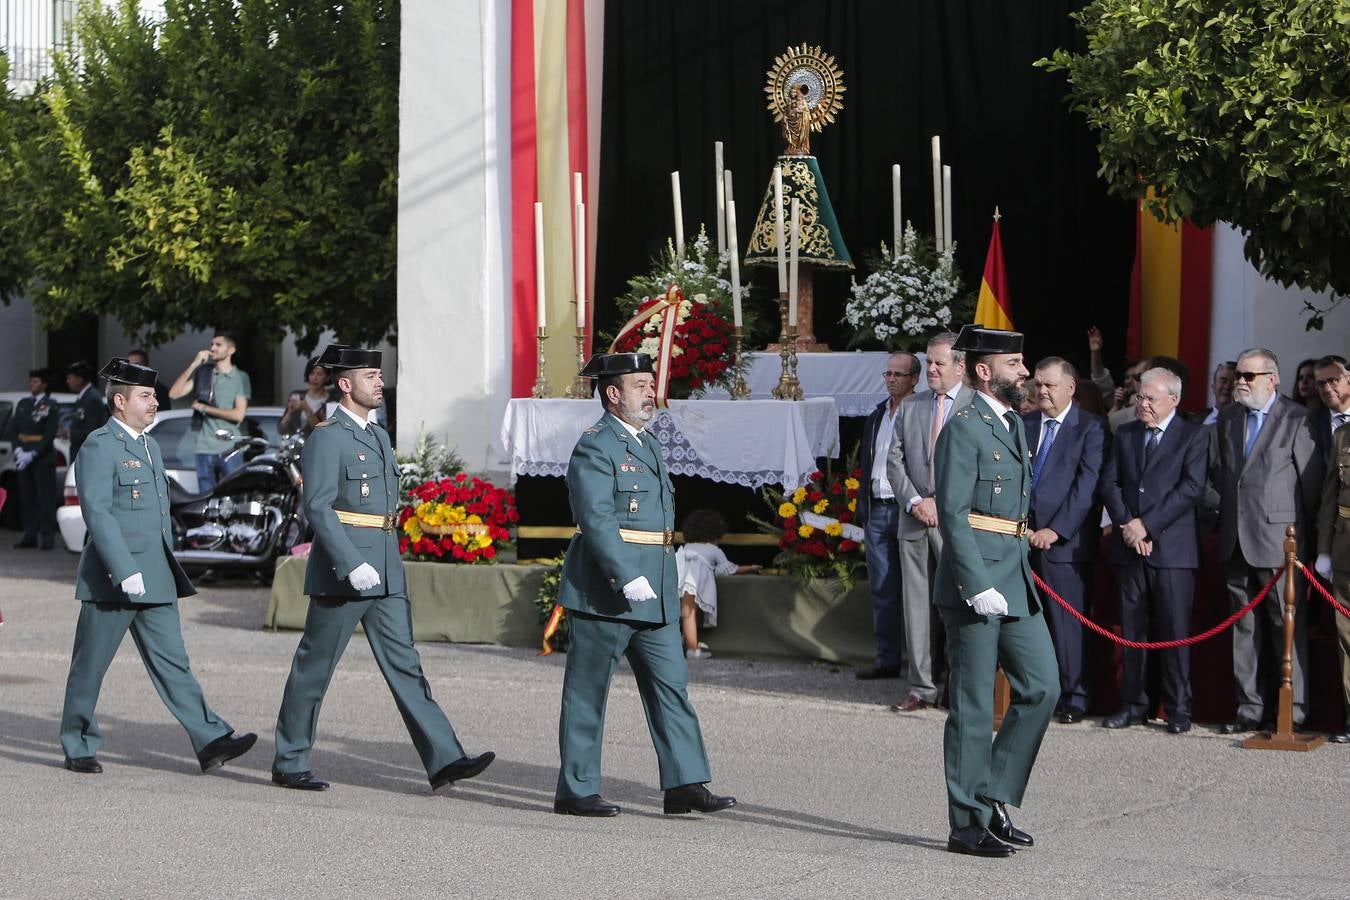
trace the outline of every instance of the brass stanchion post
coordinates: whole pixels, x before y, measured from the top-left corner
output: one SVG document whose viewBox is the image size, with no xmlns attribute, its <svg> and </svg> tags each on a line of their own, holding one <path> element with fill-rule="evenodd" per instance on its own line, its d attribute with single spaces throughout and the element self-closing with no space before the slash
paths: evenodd
<svg viewBox="0 0 1350 900">
<path fill-rule="evenodd" d="M 1325 736 L 1294 732 L 1292 718 L 1292 684 L 1295 617 L 1297 544 L 1295 527 L 1291 525 L 1287 528 L 1284 546 L 1285 553 L 1283 630 L 1284 634 L 1284 650 L 1281 672 L 1281 685 L 1279 689 L 1277 725 L 1274 733 L 1264 732 L 1254 735 L 1243 742 L 1243 748 L 1294 751 L 1312 751 L 1325 742 Z"/>
</svg>

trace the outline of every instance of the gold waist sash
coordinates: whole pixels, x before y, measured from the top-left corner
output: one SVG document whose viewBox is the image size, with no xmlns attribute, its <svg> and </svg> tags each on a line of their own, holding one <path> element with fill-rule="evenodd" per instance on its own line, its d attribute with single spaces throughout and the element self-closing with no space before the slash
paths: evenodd
<svg viewBox="0 0 1350 900">
<path fill-rule="evenodd" d="M 619 535 L 624 542 L 638 544 L 662 546 L 669 546 L 673 545 L 674 531 L 645 531 L 632 529 L 620 528 Z M 575 533 L 580 534 L 582 529 L 578 526 Z"/>
<path fill-rule="evenodd" d="M 1025 538 L 1027 527 L 1027 519 L 1013 520 L 971 513 L 967 516 L 972 529 L 1012 536 L 1019 539 Z"/>
<path fill-rule="evenodd" d="M 368 528 L 376 528 L 389 532 L 394 531 L 396 525 L 397 513 L 391 513 L 384 515 L 335 509 L 334 512 L 341 523 L 355 527 Z"/>
</svg>

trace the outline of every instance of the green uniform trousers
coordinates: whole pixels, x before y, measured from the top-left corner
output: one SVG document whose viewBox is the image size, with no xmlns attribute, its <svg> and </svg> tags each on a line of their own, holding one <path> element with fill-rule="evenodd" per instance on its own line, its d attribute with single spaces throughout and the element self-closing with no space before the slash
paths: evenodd
<svg viewBox="0 0 1350 900">
<path fill-rule="evenodd" d="M 410 604 L 404 592 L 377 598 L 359 599 L 312 597 L 303 631 L 285 687 L 275 733 L 276 753 L 273 769 L 284 774 L 310 771 L 309 758 L 315 739 L 320 708 L 333 674 L 359 621 L 429 777 L 466 755 L 448 719 L 433 698 L 413 642 Z"/>
<path fill-rule="evenodd" d="M 687 696 L 688 674 L 678 622 L 656 625 L 616 620 L 568 611 L 571 627 L 562 696 L 559 736 L 561 763 L 556 793 L 559 798 L 584 797 L 600 793 L 600 764 L 606 706 L 610 683 L 621 656 L 627 658 L 635 676 L 658 761 L 661 789 L 711 781 L 710 769 L 697 716 Z"/>
<path fill-rule="evenodd" d="M 212 741 L 232 733 L 233 729 L 210 708 L 192 671 L 182 637 L 179 614 L 176 604 L 136 605 L 82 602 L 77 623 L 59 736 L 66 758 L 94 757 L 104 741 L 95 719 L 95 708 L 105 674 L 129 629 L 152 683 L 167 707 L 187 732 L 197 754 Z"/>
<path fill-rule="evenodd" d="M 1059 675 L 1054 650 L 1044 617 L 1039 611 L 1027 617 L 983 617 L 968 609 L 938 606 L 947 634 L 950 709 L 944 732 L 944 759 L 949 801 L 949 821 L 953 830 L 975 825 L 988 826 L 992 809 L 981 798 L 1021 805 L 1026 785 L 1059 695 Z M 994 682 L 997 666 L 1001 661 L 1011 689 L 1011 704 L 992 743 Z"/>
</svg>

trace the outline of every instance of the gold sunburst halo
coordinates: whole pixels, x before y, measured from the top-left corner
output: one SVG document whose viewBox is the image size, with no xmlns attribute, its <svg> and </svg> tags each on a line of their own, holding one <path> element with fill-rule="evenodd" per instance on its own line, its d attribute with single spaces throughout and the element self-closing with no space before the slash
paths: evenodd
<svg viewBox="0 0 1350 900">
<path fill-rule="evenodd" d="M 783 55 L 776 57 L 768 72 L 765 91 L 768 96 L 767 105 L 775 123 L 783 122 L 790 93 L 801 84 L 807 85 L 807 105 L 812 110 L 810 125 L 811 131 L 822 132 L 825 124 L 834 123 L 836 114 L 843 108 L 842 95 L 846 89 L 843 80 L 843 74 L 832 55 L 826 54 L 820 46 L 790 46 Z"/>
</svg>

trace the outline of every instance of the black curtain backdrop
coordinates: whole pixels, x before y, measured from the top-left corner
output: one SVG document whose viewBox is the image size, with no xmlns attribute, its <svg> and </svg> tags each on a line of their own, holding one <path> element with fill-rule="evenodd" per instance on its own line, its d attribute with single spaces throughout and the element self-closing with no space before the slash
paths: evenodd
<svg viewBox="0 0 1350 900">
<path fill-rule="evenodd" d="M 990 235 L 992 211 L 999 206 L 1015 324 L 1027 334 L 1026 355 L 1032 360 L 1053 353 L 1086 365 L 1086 327 L 1095 324 L 1105 333 L 1107 363 L 1119 378 L 1128 313 L 1128 284 L 1134 249 L 1133 205 L 1105 195 L 1092 134 L 1064 102 L 1065 80 L 1031 65 L 1058 47 L 1082 46 L 1068 14 L 1084 3 L 1061 0 L 853 2 L 624 0 L 606 4 L 595 325 L 602 331 L 616 328 L 615 302 L 630 276 L 646 270 L 673 230 L 669 172 L 681 170 L 686 237 L 691 243 L 702 221 L 715 241 L 714 141 L 725 143 L 725 165 L 733 170 L 742 249 L 783 141 L 765 106 L 765 72 L 788 45 L 818 45 L 837 58 L 847 87 L 838 121 L 811 137 L 849 250 L 864 277 L 861 257 L 891 238 L 891 163 L 901 163 L 904 213 L 923 232 L 933 230 L 930 135 L 941 134 L 943 161 L 953 167 L 953 224 L 959 265 L 966 285 L 977 290 Z M 815 327 L 817 337 L 842 350 L 848 337 L 840 324 L 851 276 L 817 271 Z M 769 298 L 776 290 L 772 269 L 752 269 L 758 304 L 777 329 Z"/>
</svg>

